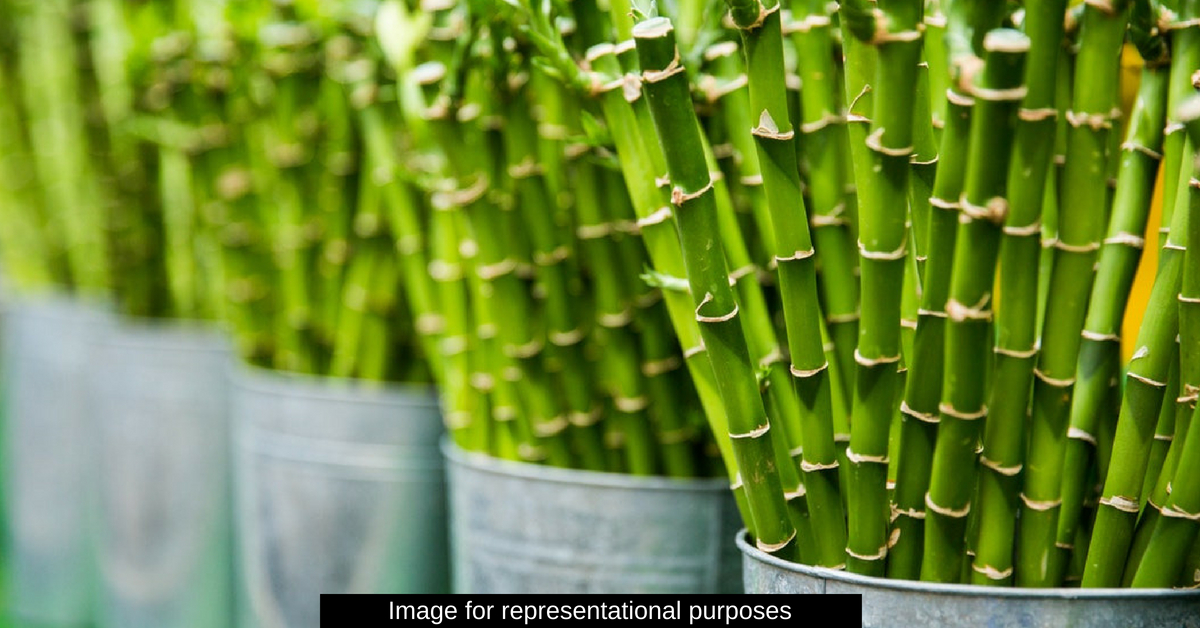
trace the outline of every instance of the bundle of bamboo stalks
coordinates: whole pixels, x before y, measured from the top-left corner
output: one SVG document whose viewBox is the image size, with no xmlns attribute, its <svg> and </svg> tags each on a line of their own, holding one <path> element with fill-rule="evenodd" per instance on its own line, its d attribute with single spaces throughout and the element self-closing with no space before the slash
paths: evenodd
<svg viewBox="0 0 1200 628">
<path fill-rule="evenodd" d="M 584 108 L 606 124 L 659 284 L 677 297 L 675 325 L 699 389 L 716 380 L 705 408 L 715 433 L 729 436 L 723 452 L 758 548 L 784 558 L 876 576 L 996 585 L 1194 586 L 1199 505 L 1190 502 L 1189 421 L 1197 403 L 1190 349 L 1191 269 L 1186 248 L 1193 178 L 1189 99 L 1200 59 L 1192 59 L 1200 7 L 1188 2 L 944 1 L 753 2 L 640 4 L 584 1 L 563 6 L 516 2 L 506 6 L 502 24 L 462 8 L 481 33 L 505 27 L 563 84 L 584 95 Z M 1132 360 L 1120 364 L 1120 331 L 1159 172 L 1164 182 L 1161 259 Z M 1127 115 L 1119 109 L 1119 57 L 1128 40 L 1144 59 L 1137 99 Z"/>
</svg>

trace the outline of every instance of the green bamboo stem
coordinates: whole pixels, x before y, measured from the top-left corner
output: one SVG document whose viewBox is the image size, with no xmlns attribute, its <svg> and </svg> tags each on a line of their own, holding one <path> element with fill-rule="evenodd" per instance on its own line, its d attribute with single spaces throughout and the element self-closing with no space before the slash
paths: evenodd
<svg viewBox="0 0 1200 628">
<path fill-rule="evenodd" d="M 1167 383 L 1171 364 L 1179 354 L 1178 345 L 1174 341 L 1179 329 L 1178 297 L 1182 280 L 1183 254 L 1187 243 L 1188 211 L 1174 213 L 1171 231 L 1160 255 L 1160 264 L 1128 369 L 1112 455 L 1087 554 L 1087 563 L 1082 581 L 1084 587 L 1116 586 L 1120 583 L 1141 505 L 1145 466 Z"/>
<path fill-rule="evenodd" d="M 888 548 L 886 475 L 888 467 L 888 437 L 897 389 L 897 363 L 901 360 L 900 333 L 900 297 L 902 289 L 907 236 L 906 231 L 909 163 L 913 150 L 913 104 L 921 42 L 920 25 L 923 2 L 882 2 L 873 14 L 864 3 L 842 3 L 842 18 L 853 36 L 873 46 L 878 54 L 869 134 L 864 141 L 871 152 L 867 160 L 856 159 L 855 170 L 858 197 L 861 292 L 861 323 L 855 358 L 857 365 L 851 423 L 851 441 L 846 455 L 850 459 L 848 568 L 858 574 L 883 575 Z"/>
<path fill-rule="evenodd" d="M 1025 451 L 1025 427 L 1036 352 L 1037 265 L 1040 253 L 1041 213 L 1058 112 L 1055 103 L 1057 61 L 1062 33 L 1063 0 L 1031 3 L 1026 7 L 1025 30 L 1031 40 L 1025 78 L 1028 92 L 1021 104 L 1008 180 L 1009 207 L 1000 247 L 999 289 L 1003 299 L 996 316 L 997 331 L 994 380 L 988 402 L 988 416 L 984 431 L 978 506 L 980 535 L 972 568 L 971 582 L 986 585 L 1007 584 L 1012 581 L 1013 549 L 1021 472 Z"/>
<path fill-rule="evenodd" d="M 856 260 L 853 237 L 849 229 L 844 196 L 845 173 L 840 138 L 847 132 L 836 81 L 837 69 L 834 63 L 831 24 L 825 3 L 818 0 L 794 0 L 791 5 L 793 21 L 783 27 L 791 33 L 801 82 L 801 117 L 797 128 L 803 139 L 802 156 L 808 165 L 807 191 L 811 199 L 809 219 L 819 272 L 821 302 L 828 330 L 833 342 L 840 374 L 848 374 L 854 371 L 854 353 L 858 331 L 858 294 L 854 271 Z M 850 399 L 849 378 L 842 378 L 846 388 L 834 391 L 846 400 Z"/>
<path fill-rule="evenodd" d="M 1193 22 L 1200 16 L 1200 3 L 1195 0 L 1177 0 L 1171 10 L 1164 11 L 1161 17 L 1171 35 L 1170 46 L 1171 64 L 1167 105 L 1167 120 L 1164 136 L 1162 168 L 1165 174 L 1162 204 L 1162 226 L 1164 230 L 1160 231 L 1159 247 L 1164 245 L 1168 235 L 1165 229 L 1170 225 L 1180 191 L 1186 189 L 1186 180 L 1190 178 L 1190 169 L 1187 165 L 1195 149 L 1188 149 L 1183 127 L 1176 114 L 1182 104 L 1195 90 L 1192 80 L 1194 69 L 1200 65 L 1200 25 Z"/>
<path fill-rule="evenodd" d="M 672 219 L 663 210 L 662 197 L 654 182 L 645 174 L 656 172 L 650 148 L 638 133 L 618 133 L 613 135 L 621 169 L 637 219 L 637 225 L 648 256 L 656 272 L 669 277 L 683 277 L 686 273 L 680 242 Z M 663 291 L 663 298 L 673 328 L 681 346 L 686 366 L 691 376 L 713 434 L 720 435 L 728 433 L 728 419 L 719 391 L 715 372 L 709 362 L 689 297 L 683 292 Z M 632 102 L 643 100 L 637 76 L 623 73 L 617 58 L 617 48 L 611 45 L 601 44 L 589 49 L 586 59 L 592 69 L 592 78 L 608 128 L 625 129 L 637 128 L 638 122 Z M 720 451 L 744 522 L 750 530 L 756 529 L 743 486 L 739 466 L 728 438 L 716 438 L 716 444 Z M 614 5 L 614 22 L 619 22 L 616 10 Z"/>
<path fill-rule="evenodd" d="M 1128 20 L 1129 2 L 1116 2 L 1102 8 L 1089 5 L 1084 10 L 1071 106 L 1065 115 L 1069 128 L 1063 188 L 1062 204 L 1059 209 L 1057 238 L 1033 394 L 1033 413 L 1023 487 L 1023 502 L 1018 530 L 1016 569 L 1019 586 L 1053 586 L 1060 578 L 1063 566 L 1055 548 L 1057 521 L 1061 504 L 1061 480 L 1072 389 L 1076 381 L 1076 366 L 1088 299 L 1092 288 L 1093 271 L 1104 227 L 1104 212 L 1096 209 L 1106 206 L 1106 151 L 1113 121 L 1120 117 L 1117 100 L 1118 56 Z"/>
<path fill-rule="evenodd" d="M 728 428 L 753 518 L 758 548 L 785 557 L 793 557 L 796 532 L 788 516 L 770 442 L 769 423 L 761 401 L 745 341 L 737 316 L 737 305 L 730 287 L 721 245 L 714 240 L 716 217 L 715 198 L 685 75 L 679 61 L 671 22 L 664 18 L 654 18 L 641 22 L 632 30 L 643 72 L 644 88 L 658 134 L 673 186 L 672 201 L 695 308 L 695 314 L 729 420 Z"/>
<path fill-rule="evenodd" d="M 1019 105 L 1028 90 L 1023 82 L 1024 57 L 1030 46 L 1029 38 L 1016 31 L 1000 29 L 989 32 L 984 40 L 984 66 L 971 90 L 976 104 L 971 123 L 966 177 L 946 310 L 945 361 L 938 428 L 925 511 L 925 539 L 921 579 L 951 583 L 959 580 L 967 522 L 974 496 L 976 451 L 981 421 L 987 414 L 987 365 L 993 302 L 993 283 L 1003 223 L 1011 218 L 1018 227 L 1026 228 L 1027 214 L 1013 217 L 1007 190 L 1007 175 Z M 994 566 L 984 562 L 983 569 Z"/>
<path fill-rule="evenodd" d="M 1087 494 L 1086 475 L 1093 460 L 1100 415 L 1110 411 L 1109 396 L 1110 382 L 1119 379 L 1120 335 L 1128 296 L 1141 254 L 1151 198 L 1162 146 L 1168 71 L 1161 67 L 1148 67 L 1142 73 L 1138 96 L 1131 114 L 1129 131 L 1122 149 L 1122 161 L 1113 212 L 1099 256 L 1096 285 L 1091 296 L 1082 336 L 1077 369 L 1077 379 L 1072 400 L 1061 484 L 1062 505 L 1057 526 L 1056 542 L 1064 548 L 1074 541 L 1083 500 Z"/>
<path fill-rule="evenodd" d="M 928 490 L 939 413 L 944 357 L 944 332 L 961 196 L 965 179 L 970 121 L 975 102 L 956 81 L 946 92 L 946 116 L 939 149 L 939 164 L 929 200 L 931 207 L 925 248 L 927 259 L 922 279 L 922 296 L 901 409 L 902 414 L 898 448 L 897 485 L 891 505 L 893 538 L 888 564 L 888 577 L 914 580 L 919 578 L 924 545 L 925 497 Z M 965 63 L 958 58 L 973 53 L 968 32 L 975 20 L 968 3 L 951 4 L 950 33 L 957 33 L 952 40 L 967 40 L 966 48 L 955 53 L 955 66 Z"/>
<path fill-rule="evenodd" d="M 1178 364 L 1173 362 L 1158 419 L 1142 490 L 1146 500 L 1139 518 L 1122 578 L 1122 586 L 1130 587 L 1153 536 L 1164 507 L 1169 498 L 1171 484 L 1185 440 L 1182 436 L 1176 444 L 1174 437 L 1176 425 L 1177 403 L 1180 385 Z M 1156 470 L 1154 460 L 1155 452 L 1164 444 L 1169 446 L 1166 454 Z M 1185 418 L 1179 425 L 1181 435 L 1186 435 L 1188 422 Z M 1170 430 L 1165 427 L 1167 423 L 1171 424 Z"/>
<path fill-rule="evenodd" d="M 1152 536 L 1132 582 L 1134 587 L 1170 587 L 1178 581 L 1186 563 L 1190 548 L 1195 544 L 1200 527 L 1200 423 L 1195 417 L 1197 396 L 1200 392 L 1200 384 L 1193 376 L 1200 368 L 1195 352 L 1200 343 L 1200 254 L 1197 247 L 1190 246 L 1185 254 L 1179 302 L 1181 412 L 1192 411 L 1192 418 L 1186 432 L 1176 434 L 1184 439 L 1167 502 L 1162 508 Z M 1193 176 L 1188 189 L 1189 202 L 1187 228 L 1189 242 L 1200 241 L 1200 180 Z M 1200 101 L 1194 95 L 1181 106 L 1178 115 L 1193 143 L 1200 141 Z"/>
</svg>

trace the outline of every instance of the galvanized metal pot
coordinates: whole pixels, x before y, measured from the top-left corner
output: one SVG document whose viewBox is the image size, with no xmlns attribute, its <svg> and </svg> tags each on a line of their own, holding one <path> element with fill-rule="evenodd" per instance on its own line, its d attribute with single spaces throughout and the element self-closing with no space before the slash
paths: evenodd
<svg viewBox="0 0 1200 628">
<path fill-rule="evenodd" d="M 233 384 L 236 514 L 243 592 L 242 625 L 260 628 L 302 628 L 319 626 L 319 593 L 447 593 L 449 580 L 446 535 L 444 472 L 438 445 L 443 430 L 435 392 L 427 386 L 378 385 L 241 368 Z"/>
<path fill-rule="evenodd" d="M 741 591 L 739 555 L 727 541 L 741 525 L 727 482 L 722 479 L 683 480 L 574 470 L 503 461 L 483 455 L 466 452 L 448 442 L 442 447 L 449 464 L 454 589 L 456 593 L 540 593 L 563 592 L 617 593 L 708 593 Z"/>
<path fill-rule="evenodd" d="M 744 555 L 744 579 L 747 593 L 795 593 L 806 594 L 845 593 L 862 595 L 862 626 L 867 627 L 895 627 L 936 626 L 940 628 L 1165 628 L 1200 628 L 1200 591 L 1117 589 L 1036 589 L 998 588 L 880 579 L 796 564 L 767 555 L 748 542 L 744 532 L 737 535 L 737 545 Z"/>
<path fill-rule="evenodd" d="M 232 535 L 227 388 L 231 349 L 223 333 L 215 328 L 180 322 L 123 321 L 96 343 L 92 394 L 98 456 L 98 516 L 96 541 L 99 572 L 97 624 L 107 628 L 225 628 L 233 622 Z"/>
<path fill-rule="evenodd" d="M 92 615 L 94 568 L 91 536 L 95 462 L 88 381 L 100 368 L 92 358 L 96 338 L 108 332 L 110 317 L 104 303 L 57 296 L 7 298 L 3 318 L 2 367 L 5 428 L 3 442 L 4 488 L 8 525 L 4 541 L 9 573 L 8 606 L 18 620 L 44 626 L 67 627 L 90 625 Z"/>
</svg>

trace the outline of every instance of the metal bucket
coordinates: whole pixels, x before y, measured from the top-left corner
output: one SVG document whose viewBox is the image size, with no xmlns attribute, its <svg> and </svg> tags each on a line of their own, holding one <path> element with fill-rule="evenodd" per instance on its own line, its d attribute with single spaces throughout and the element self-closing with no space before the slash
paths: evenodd
<svg viewBox="0 0 1200 628">
<path fill-rule="evenodd" d="M 862 626 L 872 628 L 926 626 L 976 628 L 1200 628 L 1200 591 L 1141 589 L 1022 589 L 942 584 L 875 578 L 792 563 L 768 555 L 752 546 L 743 532 L 737 535 L 737 545 L 744 555 L 744 578 L 746 590 L 753 593 L 862 594 Z"/>
<path fill-rule="evenodd" d="M 15 618 L 40 625 L 66 627 L 90 625 L 92 614 L 94 567 L 91 539 L 95 462 L 88 397 L 90 379 L 98 369 L 91 357 L 96 338 L 108 332 L 110 318 L 103 304 L 62 297 L 15 298 L 6 303 L 3 328 L 2 367 L 5 428 L 3 456 L 5 492 L 8 526 L 5 541 L 9 575 L 7 603 Z"/>
<path fill-rule="evenodd" d="M 437 446 L 443 430 L 435 392 L 428 386 L 376 385 L 242 368 L 233 383 L 236 514 L 241 576 L 245 595 L 242 606 L 242 625 L 260 628 L 298 628 L 319 626 L 319 593 L 445 593 L 449 587 L 443 463 Z"/>
<path fill-rule="evenodd" d="M 741 525 L 727 482 L 722 479 L 685 480 L 582 471 L 503 461 L 480 454 L 467 453 L 447 442 L 443 447 L 449 466 L 454 587 L 455 593 L 708 593 L 741 591 L 740 557 L 727 541 Z"/>
<path fill-rule="evenodd" d="M 120 324 L 96 344 L 92 395 L 97 437 L 99 500 L 96 541 L 99 572 L 97 625 L 115 628 L 226 628 L 233 621 L 232 566 L 227 389 L 230 348 L 223 334 L 213 328 L 183 323 L 140 321 Z"/>
</svg>

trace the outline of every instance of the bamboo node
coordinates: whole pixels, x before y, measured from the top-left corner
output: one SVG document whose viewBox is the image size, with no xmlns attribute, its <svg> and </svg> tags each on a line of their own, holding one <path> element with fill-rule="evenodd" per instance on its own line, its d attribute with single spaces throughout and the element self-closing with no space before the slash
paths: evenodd
<svg viewBox="0 0 1200 628">
<path fill-rule="evenodd" d="M 1057 119 L 1058 115 L 1058 110 L 1052 107 L 1031 109 L 1022 107 L 1018 111 L 1018 118 L 1023 121 L 1028 122 L 1036 122 L 1051 119 Z"/>
<path fill-rule="evenodd" d="M 1133 248 L 1140 249 L 1144 248 L 1145 243 L 1145 239 L 1138 235 L 1126 232 L 1120 232 L 1115 235 L 1105 239 L 1103 244 L 1121 244 L 1129 246 Z"/>
<path fill-rule="evenodd" d="M 882 144 L 882 139 L 885 132 L 884 128 L 880 127 L 867 136 L 865 141 L 868 148 L 873 151 L 891 157 L 906 157 L 911 155 L 914 151 L 914 147 L 911 145 L 904 147 L 887 147 Z"/>
<path fill-rule="evenodd" d="M 524 443 L 518 445 L 518 456 L 525 461 L 541 461 L 546 459 L 547 455 L 541 447 Z"/>
<path fill-rule="evenodd" d="M 1076 112 L 1072 110 L 1068 110 L 1065 115 L 1067 121 L 1071 126 L 1076 128 L 1085 126 L 1089 127 L 1094 131 L 1098 131 L 1112 128 L 1112 116 L 1111 112 L 1105 113 L 1096 113 Z"/>
<path fill-rule="evenodd" d="M 968 94 L 965 94 L 952 88 L 947 88 L 946 97 L 949 103 L 961 107 L 972 107 L 976 104 L 974 98 Z"/>
<path fill-rule="evenodd" d="M 533 426 L 535 434 L 541 437 L 548 438 L 563 432 L 568 426 L 568 421 L 564 416 L 560 415 L 539 423 Z"/>
<path fill-rule="evenodd" d="M 1095 446 L 1097 445 L 1096 437 L 1090 433 L 1076 426 L 1070 426 L 1067 433 L 1067 438 L 1083 441 Z"/>
<path fill-rule="evenodd" d="M 1200 179 L 1193 177 L 1189 179 L 1189 187 L 1194 188 L 1200 189 Z"/>
<path fill-rule="evenodd" d="M 859 454 L 847 447 L 845 453 L 848 460 L 854 464 L 859 465 L 866 463 L 888 464 L 890 460 L 886 453 L 881 455 L 873 455 Z"/>
<path fill-rule="evenodd" d="M 1146 376 L 1131 371 L 1127 372 L 1127 376 L 1137 380 L 1145 384 L 1155 388 L 1165 388 L 1168 383 L 1154 380 Z"/>
<path fill-rule="evenodd" d="M 730 485 L 730 490 L 735 491 L 743 487 L 743 480 L 739 470 L 736 474 L 733 480 Z"/>
<path fill-rule="evenodd" d="M 882 356 L 874 358 L 868 358 L 862 355 L 856 347 L 854 354 L 855 362 L 861 366 L 869 368 L 881 365 L 896 363 L 900 361 L 902 356 L 898 355 L 892 356 Z"/>
<path fill-rule="evenodd" d="M 576 235 L 579 240 L 588 240 L 599 239 L 611 235 L 614 229 L 612 223 L 601 223 L 592 225 L 579 225 L 576 230 Z"/>
<path fill-rule="evenodd" d="M 834 443 L 849 443 L 851 438 L 849 433 L 834 433 Z"/>
<path fill-rule="evenodd" d="M 751 439 L 760 437 L 767 433 L 771 427 L 769 422 L 752 429 L 748 432 L 742 433 L 730 433 L 729 436 L 732 439 Z"/>
<path fill-rule="evenodd" d="M 504 381 L 509 382 L 516 382 L 521 380 L 522 376 L 522 371 L 518 366 L 512 365 L 514 366 L 507 366 L 502 370 L 501 375 Z"/>
<path fill-rule="evenodd" d="M 1066 388 L 1072 386 L 1076 381 L 1075 377 L 1063 378 L 1057 378 L 1051 377 L 1040 370 L 1039 368 L 1035 367 L 1033 371 L 1036 377 L 1050 386 L 1058 388 Z"/>
<path fill-rule="evenodd" d="M 1138 513 L 1140 509 L 1138 500 L 1129 498 L 1124 496 L 1117 495 L 1109 497 L 1102 497 L 1099 502 L 1102 505 L 1106 505 L 1122 512 L 1131 513 Z M 1163 514 L 1167 514 L 1164 509 Z"/>
<path fill-rule="evenodd" d="M 990 88 L 977 85 L 971 85 L 970 88 L 972 94 L 976 99 L 988 102 L 1014 102 L 1023 100 L 1026 96 L 1028 92 L 1028 88 L 1023 85 L 1010 88 Z"/>
<path fill-rule="evenodd" d="M 948 518 L 963 518 L 967 517 L 971 509 L 971 504 L 969 501 L 962 509 L 955 509 L 938 505 L 933 500 L 931 494 L 927 492 L 925 498 L 926 507 L 931 511 Z"/>
<path fill-rule="evenodd" d="M 907 401 L 901 401 L 900 407 L 900 411 L 904 414 L 926 423 L 935 424 L 940 423 L 940 416 L 930 413 L 918 411 L 911 408 L 907 403 Z"/>
<path fill-rule="evenodd" d="M 515 420 L 517 416 L 517 411 L 515 407 L 504 405 L 494 407 L 492 415 L 495 420 L 499 422 L 505 422 Z"/>
<path fill-rule="evenodd" d="M 582 328 L 576 328 L 568 331 L 554 331 L 549 333 L 548 336 L 551 343 L 560 347 L 566 347 L 574 345 L 584 340 L 585 334 Z"/>
<path fill-rule="evenodd" d="M 1164 125 L 1164 136 L 1168 136 L 1174 133 L 1186 130 L 1184 124 L 1177 122 L 1172 122 Z"/>
<path fill-rule="evenodd" d="M 571 256 L 571 250 L 567 245 L 562 245 L 548 252 L 535 251 L 532 256 L 535 264 L 539 266 L 551 266 L 566 260 Z"/>
<path fill-rule="evenodd" d="M 939 318 L 948 318 L 948 313 L 944 311 L 932 310 L 924 308 L 918 308 L 918 316 L 921 317 L 925 316 Z"/>
<path fill-rule="evenodd" d="M 649 360 L 643 363 L 641 367 L 642 373 L 647 377 L 654 377 L 668 373 L 677 369 L 683 364 L 680 356 L 673 356 L 656 360 Z"/>
<path fill-rule="evenodd" d="M 435 210 L 446 211 L 469 205 L 482 198 L 489 188 L 489 180 L 486 174 L 476 173 L 474 182 L 468 187 L 434 193 L 431 198 L 431 204 Z"/>
<path fill-rule="evenodd" d="M 855 322 L 859 320 L 861 316 L 859 311 L 856 310 L 852 312 L 837 314 L 829 314 L 826 318 L 826 322 L 830 325 L 834 325 Z"/>
<path fill-rule="evenodd" d="M 1009 208 L 1007 200 L 1002 197 L 993 197 L 988 199 L 984 205 L 976 205 L 970 202 L 965 192 L 960 199 L 961 210 L 960 222 L 967 222 L 971 220 L 986 220 L 998 225 L 1003 223 L 1008 214 Z"/>
<path fill-rule="evenodd" d="M 644 70 L 642 74 L 642 80 L 647 83 L 657 83 L 668 79 L 675 75 L 684 72 L 685 68 L 682 64 L 678 48 L 676 47 L 674 56 L 671 62 L 664 68 L 660 70 Z"/>
<path fill-rule="evenodd" d="M 914 319 L 908 319 L 902 318 L 900 321 L 900 326 L 903 328 L 916 330 L 918 326 L 918 321 Z"/>
<path fill-rule="evenodd" d="M 790 129 L 786 131 L 781 132 L 776 122 L 767 109 L 763 109 L 757 126 L 751 129 L 751 134 L 756 137 L 767 139 L 784 141 L 793 139 L 794 135 L 794 131 Z"/>
<path fill-rule="evenodd" d="M 784 491 L 785 501 L 790 502 L 795 499 L 798 499 L 806 496 L 806 488 L 804 485 L 800 485 L 793 491 Z"/>
<path fill-rule="evenodd" d="M 478 391 L 487 393 L 493 389 L 495 384 L 495 379 L 491 374 L 482 372 L 474 372 L 469 377 L 470 385 Z"/>
<path fill-rule="evenodd" d="M 877 28 L 871 42 L 872 45 L 881 45 L 891 43 L 903 43 L 920 41 L 923 35 L 924 24 L 918 24 L 916 29 L 912 30 L 894 31 L 888 31 L 885 27 L 885 20 L 876 18 Z"/>
<path fill-rule="evenodd" d="M 988 580 L 1001 581 L 1013 576 L 1013 569 L 1010 565 L 1007 569 L 1001 570 L 989 565 L 979 565 L 972 562 L 972 570 L 985 576 Z"/>
<path fill-rule="evenodd" d="M 516 270 L 517 266 L 517 261 L 512 258 L 506 258 L 495 263 L 478 266 L 476 269 L 476 274 L 485 281 L 492 281 Z"/>
<path fill-rule="evenodd" d="M 836 469 L 839 467 L 839 463 L 836 459 L 828 463 L 816 463 L 805 460 L 802 461 L 800 466 L 802 471 L 806 473 L 816 472 L 826 470 Z"/>
<path fill-rule="evenodd" d="M 601 406 L 595 405 L 592 409 L 586 412 L 573 411 L 568 414 L 568 420 L 573 426 L 583 428 L 589 427 L 599 422 L 603 414 Z"/>
<path fill-rule="evenodd" d="M 714 301 L 715 297 L 710 291 L 705 296 L 695 310 L 695 317 L 698 323 L 720 323 L 729 321 L 734 319 L 739 312 L 739 305 L 735 302 L 732 310 L 726 313 L 715 316 L 708 316 L 701 313 L 701 309 L 706 305 Z"/>
<path fill-rule="evenodd" d="M 724 41 L 708 46 L 704 51 L 703 56 L 706 61 L 713 61 L 717 59 L 729 56 L 737 52 L 739 47 L 735 41 Z"/>
<path fill-rule="evenodd" d="M 770 554 L 778 551 L 789 545 L 796 536 L 796 532 L 793 530 L 787 538 L 777 543 L 766 543 L 760 539 L 756 539 L 756 547 L 760 550 Z"/>
<path fill-rule="evenodd" d="M 631 235 L 640 235 L 640 227 L 636 220 L 617 220 L 612 223 L 615 232 Z"/>
<path fill-rule="evenodd" d="M 959 410 L 955 408 L 948 402 L 941 402 L 938 407 L 940 413 L 953 418 L 965 421 L 969 421 L 981 419 L 987 416 L 987 409 L 986 405 L 977 410 L 968 412 Z"/>
<path fill-rule="evenodd" d="M 698 345 L 688 348 L 683 351 L 683 356 L 685 360 L 689 359 L 707 350 L 702 340 Z"/>
<path fill-rule="evenodd" d="M 1028 225 L 1021 226 L 1005 225 L 1002 230 L 1004 235 L 1016 237 L 1024 237 L 1040 235 L 1042 227 L 1041 221 L 1036 221 Z"/>
<path fill-rule="evenodd" d="M 439 342 L 439 346 L 442 353 L 447 356 L 457 355 L 463 353 L 468 348 L 468 340 L 466 336 L 461 335 L 443 337 Z"/>
<path fill-rule="evenodd" d="M 948 299 L 946 306 L 946 310 L 949 320 L 955 322 L 964 322 L 969 320 L 984 321 L 990 321 L 992 318 L 992 312 L 990 306 L 991 292 L 983 294 L 979 302 L 971 306 L 964 305 L 954 298 Z"/>
<path fill-rule="evenodd" d="M 601 327 L 612 329 L 623 327 L 629 324 L 632 320 L 633 315 L 631 307 L 627 306 L 620 311 L 615 313 L 607 312 L 598 314 L 597 321 Z"/>
<path fill-rule="evenodd" d="M 752 175 L 747 175 L 739 177 L 739 183 L 745 186 L 752 187 L 763 185 L 763 178 L 761 174 L 754 174 Z"/>
<path fill-rule="evenodd" d="M 523 344 L 515 345 L 506 345 L 504 348 L 505 354 L 511 357 L 521 359 L 527 359 L 535 357 L 543 349 L 543 342 L 539 339 L 533 339 Z"/>
<path fill-rule="evenodd" d="M 859 255 L 865 259 L 880 261 L 891 261 L 900 260 L 904 258 L 906 254 L 907 241 L 902 242 L 896 250 L 892 251 L 869 251 L 860 239 L 858 243 Z"/>
<path fill-rule="evenodd" d="M 907 508 L 901 508 L 894 504 L 891 504 L 891 510 L 892 514 L 891 521 L 895 521 L 901 516 L 908 517 L 914 519 L 923 520 L 926 518 L 926 514 L 924 510 Z"/>
<path fill-rule="evenodd" d="M 805 15 L 804 19 L 791 21 L 784 27 L 783 34 L 803 33 L 807 33 L 816 28 L 826 27 L 830 26 L 831 21 L 828 16 L 816 13 Z"/>
<path fill-rule="evenodd" d="M 803 446 L 801 445 L 793 448 L 789 450 L 789 457 L 794 458 L 802 457 L 803 451 Z"/>
<path fill-rule="evenodd" d="M 1013 477 L 1019 474 L 1023 468 L 1023 464 L 1019 464 L 1006 466 L 997 461 L 992 460 L 980 454 L 979 460 L 980 464 L 1002 475 L 1009 477 Z"/>
<path fill-rule="evenodd" d="M 413 325 L 420 335 L 433 335 L 441 333 L 444 328 L 445 321 L 442 315 L 437 313 L 425 313 L 418 315 Z"/>
<path fill-rule="evenodd" d="M 733 270 L 729 272 L 729 283 L 732 288 L 739 280 L 745 277 L 754 276 L 758 269 L 753 263 Z"/>
<path fill-rule="evenodd" d="M 830 125 L 839 123 L 844 121 L 844 116 L 827 111 L 818 119 L 805 123 L 801 124 L 800 129 L 802 134 L 812 134 Z"/>
<path fill-rule="evenodd" d="M 665 206 L 647 216 L 638 219 L 636 223 L 639 228 L 644 228 L 662 223 L 673 217 L 673 212 L 669 206 Z"/>
<path fill-rule="evenodd" d="M 1074 245 L 1066 243 L 1061 240 L 1056 240 L 1053 246 L 1057 249 L 1065 252 L 1081 254 L 1094 252 L 1100 248 L 1100 242 L 1096 241 L 1078 245 Z"/>
<path fill-rule="evenodd" d="M 767 368 L 776 363 L 783 361 L 784 357 L 778 346 L 776 345 L 764 356 L 758 362 L 760 368 Z"/>
<path fill-rule="evenodd" d="M 460 411 L 447 412 L 445 415 L 445 422 L 447 429 L 452 431 L 464 429 L 468 427 L 472 424 L 472 414 L 468 411 Z"/>
<path fill-rule="evenodd" d="M 649 405 L 649 399 L 644 395 L 640 395 L 635 397 L 614 396 L 613 401 L 617 409 L 623 413 L 630 414 L 642 411 Z"/>
<path fill-rule="evenodd" d="M 1173 442 L 1174 438 L 1174 434 L 1162 434 L 1156 433 L 1153 437 L 1154 440 L 1162 442 Z"/>
<path fill-rule="evenodd" d="M 995 354 L 1001 355 L 1017 359 L 1027 359 L 1035 357 L 1039 350 L 1039 346 L 1035 345 L 1034 346 L 1026 350 L 1013 349 L 999 346 L 995 346 L 993 350 Z"/>
<path fill-rule="evenodd" d="M 1082 338 L 1098 342 L 1119 342 L 1121 339 L 1120 334 L 1097 332 L 1085 329 L 1081 333 Z"/>
<path fill-rule="evenodd" d="M 698 87 L 703 94 L 707 102 L 714 103 L 725 96 L 738 90 L 744 87 L 749 83 L 746 74 L 741 74 L 736 77 L 724 80 L 718 78 L 712 75 L 705 75 L 700 79 Z"/>
<path fill-rule="evenodd" d="M 689 201 L 696 199 L 713 189 L 713 181 L 710 177 L 706 185 L 694 192 L 689 193 L 683 191 L 683 189 L 677 186 L 672 189 L 671 196 L 671 203 L 676 206 L 680 206 Z"/>
<path fill-rule="evenodd" d="M 878 551 L 872 554 L 860 554 L 847 547 L 845 551 L 851 557 L 859 560 L 868 561 L 882 560 L 887 557 L 888 545 L 885 543 Z"/>
<path fill-rule="evenodd" d="M 812 369 L 798 369 L 795 364 L 789 365 L 789 370 L 792 375 L 797 378 L 805 378 L 814 376 L 824 371 L 828 368 L 829 364 L 830 363 L 826 362 L 819 367 Z"/>
<path fill-rule="evenodd" d="M 1177 505 L 1171 505 L 1162 510 L 1161 509 L 1161 514 L 1166 517 L 1184 519 L 1196 522 L 1200 522 L 1200 513 L 1190 513 L 1182 509 Z"/>
<path fill-rule="evenodd" d="M 811 246 L 809 250 L 803 251 L 796 250 L 791 256 L 782 256 L 776 255 L 774 258 L 777 263 L 792 261 L 797 261 L 810 258 L 815 254 L 815 250 Z"/>
<path fill-rule="evenodd" d="M 1177 295 L 1177 299 L 1180 303 L 1195 304 L 1200 304 L 1200 297 L 1193 297 L 1185 296 L 1181 293 Z"/>
<path fill-rule="evenodd" d="M 1162 154 L 1136 142 L 1127 141 L 1122 143 L 1120 147 L 1123 151 L 1127 150 L 1139 152 L 1157 161 L 1162 159 Z"/>
</svg>

